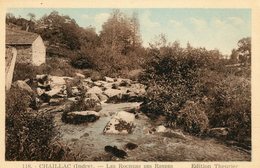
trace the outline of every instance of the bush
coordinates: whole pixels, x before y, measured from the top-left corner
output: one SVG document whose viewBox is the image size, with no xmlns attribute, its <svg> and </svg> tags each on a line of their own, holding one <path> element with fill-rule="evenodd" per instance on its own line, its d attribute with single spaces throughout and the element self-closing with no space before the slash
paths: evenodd
<svg viewBox="0 0 260 168">
<path fill-rule="evenodd" d="M 29 63 L 17 63 L 16 62 L 14 71 L 13 76 L 13 81 L 21 80 L 30 79 L 31 79 L 35 78 L 37 74 L 36 67 Z"/>
<path fill-rule="evenodd" d="M 147 93 L 145 101 L 141 106 L 141 110 L 149 116 L 153 118 L 157 118 L 161 115 L 167 116 L 167 119 L 174 122 L 188 132 L 197 134 L 201 134 L 208 128 L 224 127 L 229 129 L 228 139 L 235 140 L 244 143 L 249 142 L 251 135 L 251 106 L 250 67 L 236 69 L 231 73 L 230 69 L 222 65 L 223 61 L 216 59 L 214 52 L 207 51 L 203 49 L 192 49 L 188 48 L 184 49 L 179 47 L 170 47 L 152 48 L 149 52 L 150 59 L 145 66 L 145 70 L 140 78 L 140 82 L 147 85 Z M 191 104 L 186 102 L 197 102 Z"/>
<path fill-rule="evenodd" d="M 71 66 L 67 61 L 59 58 L 51 58 L 47 59 L 46 63 L 39 66 L 35 66 L 29 63 L 16 63 L 13 76 L 13 81 L 20 80 L 30 79 L 34 79 L 35 78 L 37 74 L 47 74 L 55 76 L 65 76 L 74 77 L 75 75 L 76 70 L 73 68 Z"/>
<path fill-rule="evenodd" d="M 203 85 L 203 93 L 207 96 L 206 107 L 207 111 L 207 115 L 209 119 L 211 127 L 224 127 L 229 128 L 230 132 L 229 133 L 228 138 L 241 142 L 245 142 L 247 138 L 251 139 L 251 83 L 248 79 L 231 75 L 227 76 L 227 77 L 223 74 L 216 73 L 212 72 L 207 74 L 209 75 L 205 75 L 203 79 L 204 83 L 200 83 Z M 217 81 L 213 84 L 215 85 L 209 83 L 213 81 Z"/>
<path fill-rule="evenodd" d="M 177 125 L 178 126 L 182 127 L 185 131 L 195 134 L 199 134 L 200 135 L 207 131 L 209 125 L 209 121 L 207 116 L 203 108 L 200 107 L 199 103 L 195 103 L 191 101 L 188 101 L 184 106 L 184 108 L 179 111 L 177 117 L 176 121 Z"/>
<path fill-rule="evenodd" d="M 66 150 L 61 147 L 57 149 L 53 141 L 55 130 L 54 131 L 53 117 L 48 113 L 41 113 L 28 108 L 29 107 L 28 102 L 26 98 L 27 93 L 17 90 L 10 89 L 6 96 L 6 151 L 5 155 L 7 160 L 35 160 L 39 161 L 52 160 L 62 160 L 66 153 Z M 57 150 L 54 150 L 55 147 Z"/>
<path fill-rule="evenodd" d="M 148 86 L 146 100 L 142 105 L 141 109 L 147 113 L 155 113 L 154 117 L 160 114 L 176 118 L 176 112 L 183 108 L 183 105 L 189 100 L 196 100 L 199 95 L 197 91 L 195 86 L 198 81 L 199 72 L 202 65 L 201 61 L 197 59 L 196 55 L 189 55 L 184 51 L 180 49 L 177 50 L 173 48 L 167 48 L 166 50 L 162 51 L 154 49 L 150 52 L 152 59 L 148 63 L 144 72 L 140 79 L 140 82 Z"/>
</svg>

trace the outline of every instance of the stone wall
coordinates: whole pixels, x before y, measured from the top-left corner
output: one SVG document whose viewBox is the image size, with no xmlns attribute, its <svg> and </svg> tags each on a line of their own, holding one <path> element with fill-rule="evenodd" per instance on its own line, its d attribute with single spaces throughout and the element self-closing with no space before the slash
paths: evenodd
<svg viewBox="0 0 260 168">
<path fill-rule="evenodd" d="M 15 46 L 15 47 L 17 50 L 17 63 L 32 63 L 32 46 L 30 45 L 23 45 L 19 46 Z"/>
<path fill-rule="evenodd" d="M 17 56 L 17 50 L 14 48 L 8 47 L 7 49 L 6 47 L 6 51 L 5 62 L 6 60 L 5 67 L 5 86 L 6 90 L 9 90 L 11 86 L 12 82 L 14 69 Z"/>
</svg>

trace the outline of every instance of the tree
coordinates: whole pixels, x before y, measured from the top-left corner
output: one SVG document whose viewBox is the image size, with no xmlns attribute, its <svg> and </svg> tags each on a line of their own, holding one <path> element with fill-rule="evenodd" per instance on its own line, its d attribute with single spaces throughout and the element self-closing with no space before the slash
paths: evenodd
<svg viewBox="0 0 260 168">
<path fill-rule="evenodd" d="M 131 18 L 128 17 L 118 10 L 114 10 L 111 14 L 109 18 L 102 26 L 102 30 L 100 33 L 100 38 L 102 42 L 102 45 L 105 45 L 111 47 L 111 49 L 125 55 L 136 48 L 136 47 L 141 45 L 139 31 L 139 26 L 138 19 L 136 14 Z"/>
<path fill-rule="evenodd" d="M 48 16 L 46 15 L 41 18 L 37 23 L 37 33 L 41 34 L 41 35 L 44 40 L 48 40 L 50 45 L 56 45 L 60 46 L 65 47 L 72 50 L 76 50 L 80 48 L 79 35 L 79 27 L 75 21 L 76 20 L 72 19 L 68 16 L 64 16 L 60 15 L 57 11 L 52 11 Z"/>
<path fill-rule="evenodd" d="M 243 38 L 238 41 L 237 46 L 238 44 L 238 48 L 237 50 L 239 53 L 239 61 L 242 62 L 240 63 L 244 65 L 251 64 L 251 37 L 245 37 L 247 38 Z"/>
<path fill-rule="evenodd" d="M 235 49 L 233 49 L 231 54 L 230 57 L 230 63 L 238 63 L 238 51 Z"/>
<path fill-rule="evenodd" d="M 36 15 L 32 13 L 28 13 L 27 16 L 29 16 L 30 20 L 31 21 L 35 22 L 36 20 L 35 16 L 36 18 Z"/>
</svg>

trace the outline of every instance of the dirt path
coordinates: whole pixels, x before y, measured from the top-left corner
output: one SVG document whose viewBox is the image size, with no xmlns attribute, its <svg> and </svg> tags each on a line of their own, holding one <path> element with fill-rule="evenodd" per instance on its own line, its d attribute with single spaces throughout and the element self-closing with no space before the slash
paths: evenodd
<svg viewBox="0 0 260 168">
<path fill-rule="evenodd" d="M 128 157 L 120 160 L 131 161 L 239 161 L 250 160 L 251 156 L 247 153 L 234 148 L 223 145 L 212 139 L 205 140 L 192 136 L 186 135 L 187 139 L 183 139 L 166 135 L 161 133 L 149 134 L 148 130 L 153 127 L 153 123 L 146 116 L 141 114 L 139 118 L 135 120 L 135 129 L 133 133 L 128 135 L 103 135 L 103 129 L 107 123 L 116 112 L 139 106 L 139 103 L 121 103 L 119 104 L 102 104 L 103 109 L 100 112 L 101 116 L 99 120 L 93 123 L 77 125 L 67 124 L 61 122 L 61 113 L 55 113 L 55 122 L 56 126 L 59 131 L 61 141 L 69 146 L 73 152 L 79 154 L 80 160 L 89 161 L 96 161 L 101 160 L 106 161 L 115 160 L 119 160 L 119 159 L 105 152 L 103 148 L 107 145 L 116 146 L 120 149 L 124 149 L 124 145 L 129 142 L 135 143 L 139 146 L 136 149 L 127 151 Z"/>
</svg>

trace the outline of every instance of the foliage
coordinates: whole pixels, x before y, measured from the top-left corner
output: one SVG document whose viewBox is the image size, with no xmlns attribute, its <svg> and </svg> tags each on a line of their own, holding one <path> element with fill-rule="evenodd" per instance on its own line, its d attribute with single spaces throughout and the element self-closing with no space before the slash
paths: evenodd
<svg viewBox="0 0 260 168">
<path fill-rule="evenodd" d="M 13 81 L 20 80 L 31 79 L 35 78 L 37 74 L 36 69 L 36 67 L 29 63 L 17 63 L 16 62 L 15 67 L 13 75 Z"/>
<path fill-rule="evenodd" d="M 224 62 L 219 58 L 223 58 L 218 51 L 208 51 L 204 49 L 191 47 L 183 48 L 179 47 L 178 43 L 161 45 L 162 43 L 158 43 L 160 47 L 152 46 L 148 54 L 151 58 L 147 63 L 143 74 L 139 80 L 148 86 L 147 91 L 146 99 L 141 106 L 141 110 L 149 116 L 155 118 L 164 115 L 178 126 L 191 133 L 200 134 L 210 128 L 221 127 L 225 127 L 229 129 L 228 138 L 237 141 L 242 142 L 251 137 L 251 104 L 250 81 L 250 68 L 233 67 L 235 69 L 226 68 Z"/>
<path fill-rule="evenodd" d="M 232 75 L 226 76 L 222 74 L 214 72 L 207 72 L 203 77 L 200 83 L 203 94 L 206 96 L 205 107 L 210 123 L 210 127 L 225 127 L 229 128 L 230 132 L 228 136 L 230 139 L 234 139 L 240 142 L 244 142 L 246 138 L 251 137 L 251 93 L 250 80 L 243 77 L 239 77 Z"/>
<path fill-rule="evenodd" d="M 106 46 L 111 47 L 112 50 L 116 50 L 119 53 L 125 55 L 130 51 L 136 48 L 136 47 L 140 47 L 141 42 L 139 32 L 139 22 L 136 14 L 133 14 L 133 17 L 131 18 L 128 17 L 118 10 L 114 10 L 111 14 L 109 19 L 102 25 L 102 30 L 100 33 L 100 37 L 102 44 L 102 45 Z"/>
<path fill-rule="evenodd" d="M 65 156 L 66 152 L 65 148 L 59 147 L 52 141 L 55 133 L 53 121 L 53 117 L 47 113 L 41 113 L 28 108 L 28 94 L 19 90 L 15 89 L 11 89 L 6 96 L 6 151 L 5 155 L 7 160 L 35 160 L 39 161 L 50 160 L 61 160 Z M 54 152 L 54 147 L 56 149 Z"/>
<path fill-rule="evenodd" d="M 30 79 L 34 79 L 35 78 L 37 74 L 49 74 L 55 76 L 68 76 L 72 77 L 76 75 L 75 74 L 76 70 L 72 67 L 70 65 L 66 60 L 55 58 L 49 58 L 51 59 L 47 59 L 46 63 L 39 66 L 35 66 L 29 63 L 16 63 L 13 75 L 13 81 L 20 80 Z"/>
<path fill-rule="evenodd" d="M 205 133 L 209 126 L 209 121 L 207 116 L 203 108 L 200 107 L 199 103 L 195 103 L 191 101 L 187 101 L 185 104 L 183 109 L 182 109 L 178 112 L 176 121 L 177 125 L 178 126 L 182 127 L 185 131 L 195 134 L 201 134 Z"/>
<path fill-rule="evenodd" d="M 157 114 L 170 115 L 176 116 L 175 112 L 180 110 L 186 102 L 188 100 L 196 100 L 198 95 L 200 96 L 195 87 L 199 79 L 200 69 L 207 66 L 206 62 L 209 62 L 207 57 L 209 54 L 206 50 L 202 49 L 196 49 L 190 48 L 184 49 L 175 44 L 173 47 L 151 48 L 150 53 L 151 60 L 147 63 L 145 71 L 143 75 L 140 80 L 144 84 L 148 85 L 147 96 L 147 101 L 143 105 L 143 110 L 147 112 L 152 111 L 156 111 Z"/>
<path fill-rule="evenodd" d="M 40 34 L 43 39 L 43 40 L 47 40 L 49 43 L 49 45 L 56 45 L 66 47 L 72 50 L 80 48 L 80 44 L 78 34 L 77 35 L 79 26 L 76 23 L 74 19 L 72 19 L 68 16 L 62 16 L 56 11 L 52 11 L 48 16 L 46 15 L 41 18 L 41 19 L 37 21 L 37 25 L 36 32 Z"/>
<path fill-rule="evenodd" d="M 249 37 L 245 38 L 243 38 L 238 41 L 237 46 L 238 44 L 238 49 L 236 50 L 240 53 L 239 55 L 239 59 L 242 64 L 249 64 L 247 63 L 251 64 L 251 38 Z"/>
</svg>

